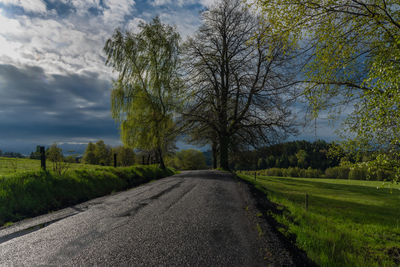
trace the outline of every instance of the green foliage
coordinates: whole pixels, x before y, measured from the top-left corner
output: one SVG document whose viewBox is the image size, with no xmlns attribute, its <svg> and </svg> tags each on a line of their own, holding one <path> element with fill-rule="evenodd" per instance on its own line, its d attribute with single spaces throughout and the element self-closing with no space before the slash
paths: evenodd
<svg viewBox="0 0 400 267">
<path fill-rule="evenodd" d="M 95 154 L 95 145 L 91 142 L 89 142 L 87 146 L 84 154 L 82 159 L 83 163 L 90 164 L 98 164 L 98 161 Z"/>
<path fill-rule="evenodd" d="M 267 163 L 265 159 L 266 158 L 259 158 L 258 163 L 257 165 L 258 169 L 266 169 L 267 167 Z"/>
<path fill-rule="evenodd" d="M 176 153 L 176 154 L 172 159 L 171 163 L 174 168 L 181 170 L 191 170 L 206 169 L 207 167 L 205 158 L 204 154 L 200 151 L 193 149 L 189 149 L 187 150 L 182 150 Z"/>
<path fill-rule="evenodd" d="M 117 30 L 111 38 L 107 40 L 104 49 L 107 55 L 107 64 L 118 72 L 118 79 L 114 82 L 111 97 L 113 118 L 120 123 L 122 141 L 126 146 L 149 151 L 156 150 L 163 166 L 163 155 L 175 140 L 175 123 L 173 119 L 173 114 L 177 110 L 181 86 L 178 71 L 179 35 L 173 27 L 161 23 L 157 16 L 150 24 L 139 23 L 139 33 L 128 32 L 123 33 Z"/>
<path fill-rule="evenodd" d="M 400 107 L 400 17 L 399 4 L 397 0 L 382 1 L 378 0 L 362 1 L 313 1 L 291 0 L 273 0 L 269 1 L 257 0 L 256 4 L 265 16 L 265 22 L 269 24 L 275 38 L 282 40 L 289 47 L 295 46 L 306 49 L 311 49 L 310 57 L 305 57 L 307 61 L 305 72 L 304 93 L 309 101 L 316 117 L 321 110 L 330 110 L 335 115 L 342 104 L 354 103 L 354 111 L 345 122 L 344 136 L 347 140 L 346 147 L 350 150 L 376 151 L 388 157 L 397 162 L 396 168 L 400 169 L 400 151 L 398 147 L 400 143 Z M 264 36 L 269 36 L 270 32 L 265 32 Z"/>
<path fill-rule="evenodd" d="M 115 154 L 117 154 L 117 166 L 129 166 L 134 165 L 135 161 L 135 154 L 133 150 L 133 149 L 127 147 L 121 146 L 117 147 L 112 149 L 112 156 Z"/>
<path fill-rule="evenodd" d="M 62 175 L 50 172 L 38 171 L 30 171 L 6 176 L 0 178 L 0 226 L 6 222 L 15 221 L 49 212 L 93 198 L 105 195 L 115 191 L 123 190 L 146 182 L 173 174 L 173 171 L 169 169 L 162 170 L 155 166 L 140 166 L 120 168 L 104 167 L 98 167 L 91 169 L 85 169 L 84 165 L 80 165 L 82 169 L 77 169 Z"/>
<path fill-rule="evenodd" d="M 105 144 L 103 140 L 99 140 L 95 145 L 94 153 L 96 160 L 96 164 L 104 166 L 108 166 L 111 165 L 111 147 L 110 147 L 106 145 Z"/>
<path fill-rule="evenodd" d="M 338 165 L 342 157 L 353 157 L 343 151 L 343 154 L 336 156 L 331 156 L 333 153 L 331 147 L 336 146 L 321 140 L 315 142 L 299 141 L 294 141 L 277 144 L 251 151 L 242 151 L 234 155 L 233 161 L 238 169 L 243 170 L 258 169 L 275 168 L 273 167 L 281 168 L 296 167 L 304 169 L 308 168 L 325 170 L 326 168 L 336 166 Z M 261 158 L 266 160 L 266 167 L 255 166 L 255 163 L 259 162 Z"/>
<path fill-rule="evenodd" d="M 258 189 L 263 191 L 268 199 L 276 204 L 277 210 L 271 210 L 269 214 L 281 225 L 279 229 L 284 235 L 294 237 L 297 246 L 305 251 L 308 257 L 320 266 L 397 266 L 400 262 L 400 216 L 398 205 L 400 198 L 400 185 L 388 184 L 377 181 L 337 180 L 327 179 L 287 178 L 258 177 L 255 182 L 253 176 L 238 175 L 243 179 L 256 185 Z M 306 192 L 309 196 L 309 207 L 307 212 L 304 208 L 304 198 Z"/>
<path fill-rule="evenodd" d="M 64 174 L 68 169 L 69 168 L 69 164 L 68 163 L 64 161 L 64 157 L 61 148 L 56 145 L 58 144 L 54 144 L 48 148 L 46 152 L 46 156 L 49 161 L 52 162 L 52 167 L 53 171 L 60 175 Z"/>
</svg>

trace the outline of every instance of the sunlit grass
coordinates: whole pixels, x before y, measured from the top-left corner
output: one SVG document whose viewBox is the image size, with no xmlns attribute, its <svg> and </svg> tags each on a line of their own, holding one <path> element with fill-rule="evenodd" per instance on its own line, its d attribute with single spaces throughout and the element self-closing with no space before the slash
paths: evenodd
<svg viewBox="0 0 400 267">
<path fill-rule="evenodd" d="M 29 171 L 39 171 L 41 168 L 41 161 L 39 160 L 28 159 L 16 158 L 12 158 L 0 157 L 0 177 L 2 176 Z M 68 170 L 75 170 L 84 168 L 87 169 L 94 169 L 100 167 L 97 165 L 92 165 L 77 163 L 67 163 L 68 167 Z M 46 165 L 48 170 L 52 170 L 52 162 L 46 160 Z"/>
<path fill-rule="evenodd" d="M 261 190 L 267 194 L 268 199 L 277 204 L 281 212 L 271 214 L 282 226 L 279 230 L 288 236 L 295 234 L 297 246 L 306 251 L 308 256 L 318 264 L 322 266 L 400 266 L 400 185 L 389 184 L 378 181 L 296 178 L 264 177 L 257 177 L 256 183 L 253 176 L 240 175 L 240 177 L 255 184 Z M 308 193 L 308 210 L 305 209 L 305 193 Z"/>
</svg>

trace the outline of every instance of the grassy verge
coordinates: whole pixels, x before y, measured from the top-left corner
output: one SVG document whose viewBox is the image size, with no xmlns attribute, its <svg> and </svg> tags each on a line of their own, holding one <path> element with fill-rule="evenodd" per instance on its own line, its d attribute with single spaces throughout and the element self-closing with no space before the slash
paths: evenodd
<svg viewBox="0 0 400 267">
<path fill-rule="evenodd" d="M 297 246 L 307 252 L 308 257 L 321 266 L 400 266 L 400 186 L 391 184 L 389 188 L 381 182 L 328 179 L 289 178 L 267 177 L 258 177 L 256 182 L 253 176 L 239 175 L 239 177 L 256 185 L 257 188 L 265 193 L 270 201 L 277 204 L 279 212 L 270 213 L 281 226 L 279 230 L 288 237 L 294 237 Z M 309 196 L 308 211 L 305 210 L 305 193 Z"/>
<path fill-rule="evenodd" d="M 0 157 L 0 177 L 5 176 L 12 174 L 20 173 L 28 171 L 39 171 L 41 168 L 41 161 L 39 160 L 28 159 L 18 158 L 10 158 Z M 68 167 L 68 171 L 83 169 L 95 169 L 99 167 L 98 165 L 91 165 L 79 163 L 67 163 Z M 46 161 L 47 170 L 51 170 L 53 166 L 53 163 L 49 161 Z"/>
<path fill-rule="evenodd" d="M 71 170 L 66 175 L 58 175 L 51 172 L 37 171 L 28 171 L 11 175 L 0 177 L 0 226 L 6 223 L 20 220 L 28 217 L 32 217 L 72 205 L 94 198 L 133 187 L 152 180 L 168 176 L 175 173 L 170 169 L 162 170 L 154 165 L 148 166 L 137 166 L 121 168 L 103 167 Z"/>
</svg>

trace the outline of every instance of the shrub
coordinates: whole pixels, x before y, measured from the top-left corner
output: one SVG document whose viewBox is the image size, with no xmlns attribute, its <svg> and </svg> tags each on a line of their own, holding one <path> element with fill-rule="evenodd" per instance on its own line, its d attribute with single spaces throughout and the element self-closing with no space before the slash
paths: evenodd
<svg viewBox="0 0 400 267">
<path fill-rule="evenodd" d="M 348 179 L 349 171 L 350 173 L 350 169 L 349 167 L 339 166 L 337 167 L 327 168 L 325 171 L 325 177 L 327 178 L 344 179 Z"/>
<path fill-rule="evenodd" d="M 350 170 L 348 175 L 348 179 L 355 180 L 367 180 L 368 178 L 368 170 L 365 168 L 361 168 L 355 167 Z"/>
</svg>

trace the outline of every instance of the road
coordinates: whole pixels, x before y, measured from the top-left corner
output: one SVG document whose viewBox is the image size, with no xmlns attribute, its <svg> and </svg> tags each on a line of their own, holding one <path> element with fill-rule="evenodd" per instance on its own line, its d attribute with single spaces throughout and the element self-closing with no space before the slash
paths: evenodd
<svg viewBox="0 0 400 267">
<path fill-rule="evenodd" d="M 293 265 L 293 258 L 265 222 L 262 222 L 247 185 L 233 178 L 231 174 L 215 171 L 190 171 L 149 183 L 130 190 L 97 199 L 47 215 L 27 220 L 4 229 L 0 230 L 0 266 L 73 265 L 128 266 L 269 266 Z"/>
</svg>

